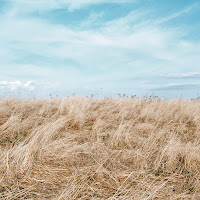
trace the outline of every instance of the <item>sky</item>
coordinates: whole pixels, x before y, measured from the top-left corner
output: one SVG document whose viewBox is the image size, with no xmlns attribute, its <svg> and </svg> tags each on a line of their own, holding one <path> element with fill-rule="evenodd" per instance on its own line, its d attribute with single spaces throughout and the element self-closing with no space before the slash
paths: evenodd
<svg viewBox="0 0 200 200">
<path fill-rule="evenodd" d="M 200 0 L 194 0 L 80 0 L 0 0 L 0 97 L 12 96 L 21 97 L 30 97 L 69 96 L 74 93 L 78 95 L 114 96 L 121 94 L 143 96 L 157 95 L 164 98 L 195 98 L 199 96 L 200 86 Z"/>
</svg>

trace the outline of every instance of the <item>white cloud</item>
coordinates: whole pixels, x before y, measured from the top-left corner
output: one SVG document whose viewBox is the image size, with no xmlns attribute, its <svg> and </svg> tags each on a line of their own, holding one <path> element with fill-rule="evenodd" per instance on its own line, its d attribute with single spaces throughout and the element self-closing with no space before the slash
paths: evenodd
<svg viewBox="0 0 200 200">
<path fill-rule="evenodd" d="M 53 87 L 53 83 L 44 82 L 40 81 L 21 81 L 17 80 L 15 81 L 0 81 L 0 97 L 5 97 L 10 95 L 14 96 L 23 97 L 32 97 L 41 96 L 46 97 L 53 92 L 55 92 L 56 91 L 54 85 Z"/>
<path fill-rule="evenodd" d="M 0 81 L 0 89 L 4 89 L 12 91 L 15 91 L 21 89 L 25 89 L 29 91 L 35 90 L 37 85 L 41 85 L 40 83 L 33 81 L 24 82 L 24 83 L 18 80 L 16 81 Z"/>
<path fill-rule="evenodd" d="M 0 88 L 3 89 L 5 88 L 10 90 L 13 91 L 21 87 L 23 87 L 22 83 L 20 81 L 10 82 L 5 81 L 1 81 L 0 84 Z"/>
<path fill-rule="evenodd" d="M 26 88 L 31 91 L 35 89 L 34 82 L 33 81 L 29 81 L 24 84 L 24 88 Z"/>
</svg>

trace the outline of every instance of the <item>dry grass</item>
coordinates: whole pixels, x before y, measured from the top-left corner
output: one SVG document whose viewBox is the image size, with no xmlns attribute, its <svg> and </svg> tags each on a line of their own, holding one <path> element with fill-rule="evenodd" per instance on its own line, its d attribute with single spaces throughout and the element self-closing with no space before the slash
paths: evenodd
<svg viewBox="0 0 200 200">
<path fill-rule="evenodd" d="M 74 97 L 63 99 L 45 99 L 20 100 L 9 98 L 0 100 L 0 199 L 52 199 L 56 200 L 69 199 L 132 199 L 136 200 L 145 199 L 200 199 L 200 101 L 175 100 L 167 101 L 148 99 L 126 98 L 106 99 L 97 99 Z"/>
</svg>

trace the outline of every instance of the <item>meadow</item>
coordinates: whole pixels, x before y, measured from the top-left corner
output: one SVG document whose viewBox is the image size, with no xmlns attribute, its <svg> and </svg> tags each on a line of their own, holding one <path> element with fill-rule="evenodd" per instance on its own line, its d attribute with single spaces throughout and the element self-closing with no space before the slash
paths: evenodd
<svg viewBox="0 0 200 200">
<path fill-rule="evenodd" d="M 0 99 L 0 199 L 50 199 L 54 200 L 93 199 L 123 199 L 130 200 L 170 199 L 174 200 L 183 199 L 200 199 L 200 101 L 177 99 L 167 101 L 155 98 L 108 98 L 95 99 L 71 96 L 67 98 L 37 99 L 20 99 L 10 98 Z"/>
</svg>

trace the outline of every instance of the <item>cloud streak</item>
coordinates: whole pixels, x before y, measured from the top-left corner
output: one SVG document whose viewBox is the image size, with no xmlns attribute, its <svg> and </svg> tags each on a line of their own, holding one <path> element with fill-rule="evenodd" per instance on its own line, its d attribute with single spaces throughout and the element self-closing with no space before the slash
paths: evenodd
<svg viewBox="0 0 200 200">
<path fill-rule="evenodd" d="M 192 11 L 195 7 L 199 6 L 199 3 L 193 3 L 193 4 L 181 10 L 177 11 L 177 12 L 170 15 L 166 17 L 162 18 L 158 20 L 156 20 L 156 23 L 160 24 L 163 23 L 170 21 L 183 15 L 185 15 Z"/>
<path fill-rule="evenodd" d="M 186 73 L 182 73 L 174 74 L 160 75 L 161 78 L 173 78 L 184 79 L 193 78 L 191 79 L 196 78 L 200 78 L 200 72 L 190 72 Z"/>
<path fill-rule="evenodd" d="M 154 91 L 178 91 L 182 90 L 180 91 L 194 90 L 199 91 L 197 90 L 200 86 L 200 83 L 180 83 L 182 84 L 176 83 L 170 83 L 172 84 L 163 85 L 163 86 L 152 89 Z"/>
<path fill-rule="evenodd" d="M 14 6 L 18 6 L 22 8 L 26 8 L 30 13 L 31 9 L 33 11 L 37 10 L 42 11 L 54 10 L 58 9 L 65 8 L 71 11 L 73 11 L 77 9 L 80 9 L 87 6 L 92 5 L 105 3 L 104 4 L 118 3 L 116 4 L 131 3 L 132 3 L 137 0 L 109 0 L 111 1 L 103 0 L 77 0 L 73 1 L 69 0 L 31 0 L 28 1 L 24 0 L 9 0 Z"/>
</svg>

